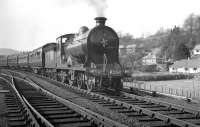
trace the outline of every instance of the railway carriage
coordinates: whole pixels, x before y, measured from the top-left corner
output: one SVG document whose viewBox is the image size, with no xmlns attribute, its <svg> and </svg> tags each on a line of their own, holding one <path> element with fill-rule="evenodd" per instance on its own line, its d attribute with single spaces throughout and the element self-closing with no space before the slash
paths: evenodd
<svg viewBox="0 0 200 127">
<path fill-rule="evenodd" d="M 31 68 L 32 68 L 34 72 L 39 74 L 44 73 L 45 63 L 45 58 L 44 49 L 50 45 L 54 44 L 52 43 L 49 43 L 45 44 L 45 45 L 38 48 L 29 53 L 29 64 Z"/>
<path fill-rule="evenodd" d="M 56 68 L 56 43 L 52 43 L 50 44 L 45 46 L 45 48 L 43 48 L 44 54 L 45 63 L 44 67 L 47 68 Z"/>
<path fill-rule="evenodd" d="M 8 55 L 7 58 L 7 62 L 9 67 L 16 68 L 18 67 L 18 55 L 16 54 L 12 55 Z"/>
<path fill-rule="evenodd" d="M 54 79 L 57 79 L 56 68 L 57 65 L 56 60 L 56 45 L 57 47 L 56 43 L 52 43 L 50 44 L 45 46 L 45 48 L 43 48 L 44 55 L 44 59 L 45 63 L 44 61 L 45 65 L 44 63 L 43 75 L 49 76 L 50 77 Z"/>
<path fill-rule="evenodd" d="M 18 66 L 21 68 L 25 68 L 29 67 L 29 53 L 27 52 L 25 53 L 20 53 L 18 56 Z"/>
<path fill-rule="evenodd" d="M 0 67 L 6 67 L 7 65 L 7 56 L 2 55 L 1 57 L 0 55 Z"/>
<path fill-rule="evenodd" d="M 43 57 L 42 52 L 42 47 L 40 47 L 36 49 L 29 53 L 29 64 L 31 67 L 32 68 L 33 68 L 35 73 L 37 73 L 38 70 L 44 66 L 44 62 L 42 58 Z"/>
</svg>

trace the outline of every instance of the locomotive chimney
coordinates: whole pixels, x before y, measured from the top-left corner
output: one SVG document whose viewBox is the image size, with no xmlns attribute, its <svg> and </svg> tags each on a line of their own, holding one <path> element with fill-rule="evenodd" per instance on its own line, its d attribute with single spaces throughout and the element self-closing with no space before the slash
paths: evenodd
<svg viewBox="0 0 200 127">
<path fill-rule="evenodd" d="M 103 25 L 105 25 L 105 21 L 108 19 L 104 17 L 97 17 L 95 18 L 96 22 L 96 26 Z"/>
</svg>

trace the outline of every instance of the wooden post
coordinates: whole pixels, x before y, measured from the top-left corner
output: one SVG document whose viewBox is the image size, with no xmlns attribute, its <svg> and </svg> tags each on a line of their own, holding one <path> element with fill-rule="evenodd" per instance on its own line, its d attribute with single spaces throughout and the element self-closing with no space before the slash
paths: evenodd
<svg viewBox="0 0 200 127">
<path fill-rule="evenodd" d="M 150 85 L 150 92 L 151 90 L 151 83 Z"/>
<path fill-rule="evenodd" d="M 182 88 L 182 96 L 184 96 L 183 93 L 184 93 Z"/>
</svg>

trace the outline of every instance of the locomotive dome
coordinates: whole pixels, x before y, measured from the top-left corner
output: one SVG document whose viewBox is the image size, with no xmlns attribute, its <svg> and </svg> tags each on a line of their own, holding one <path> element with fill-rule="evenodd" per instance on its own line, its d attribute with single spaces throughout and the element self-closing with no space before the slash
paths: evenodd
<svg viewBox="0 0 200 127">
<path fill-rule="evenodd" d="M 88 27 L 84 26 L 82 26 L 81 28 L 80 26 L 79 33 L 79 34 L 83 34 L 89 30 Z"/>
</svg>

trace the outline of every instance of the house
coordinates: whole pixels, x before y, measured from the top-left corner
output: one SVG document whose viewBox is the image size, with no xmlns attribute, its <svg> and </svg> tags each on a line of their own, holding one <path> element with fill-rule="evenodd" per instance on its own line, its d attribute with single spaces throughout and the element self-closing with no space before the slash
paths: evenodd
<svg viewBox="0 0 200 127">
<path fill-rule="evenodd" d="M 169 67 L 169 72 L 174 73 L 200 73 L 200 63 L 199 65 L 200 61 L 200 58 L 195 58 L 197 59 L 185 59 L 174 62 L 174 64 Z"/>
<path fill-rule="evenodd" d="M 196 45 L 192 51 L 192 55 L 200 55 L 200 44 Z"/>
<path fill-rule="evenodd" d="M 153 65 L 157 64 L 156 55 L 152 53 L 149 53 L 149 54 L 143 57 L 142 60 L 143 65 Z"/>
<path fill-rule="evenodd" d="M 127 44 L 126 49 L 127 54 L 130 54 L 135 53 L 136 45 L 134 44 L 130 44 L 132 45 L 128 45 Z"/>
<path fill-rule="evenodd" d="M 157 54 L 158 54 L 159 51 L 160 53 L 160 49 L 158 48 L 154 49 L 153 48 L 152 52 L 148 53 L 148 55 L 144 56 L 142 59 L 143 66 L 144 65 L 156 65 L 162 63 L 163 63 L 164 59 L 159 57 Z"/>
</svg>

